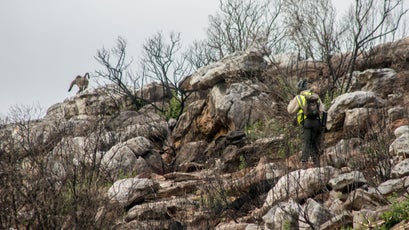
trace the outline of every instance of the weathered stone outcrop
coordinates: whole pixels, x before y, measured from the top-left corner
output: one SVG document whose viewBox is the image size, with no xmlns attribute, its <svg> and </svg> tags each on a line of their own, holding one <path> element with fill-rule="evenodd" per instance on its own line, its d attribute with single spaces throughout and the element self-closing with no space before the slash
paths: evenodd
<svg viewBox="0 0 409 230">
<path fill-rule="evenodd" d="M 206 97 L 201 98 L 197 101 L 188 105 L 187 110 L 181 117 L 173 132 L 176 149 L 186 143 L 203 139 L 211 141 L 232 131 L 243 129 L 246 124 L 251 124 L 264 118 L 275 106 L 268 93 L 268 87 L 257 79 L 257 76 L 266 69 L 267 62 L 263 59 L 266 54 L 265 50 L 251 49 L 245 52 L 239 52 L 226 57 L 219 61 L 199 69 L 194 73 L 182 81 L 181 88 L 185 91 L 207 91 Z"/>
<path fill-rule="evenodd" d="M 156 152 L 151 141 L 144 137 L 136 137 L 125 141 L 127 142 L 122 142 L 114 146 L 104 154 L 101 163 L 105 168 L 105 170 L 109 171 L 112 175 L 131 175 L 135 173 L 135 172 L 139 174 L 144 173 L 152 173 L 150 172 L 163 173 L 164 171 L 164 164 L 160 155 L 156 149 Z"/>
<path fill-rule="evenodd" d="M 400 71 L 409 68 L 408 62 L 409 56 L 407 48 L 409 45 L 409 36 L 400 40 L 393 42 L 389 42 L 375 46 L 369 54 L 365 55 L 367 58 L 362 58 L 358 60 L 358 65 L 360 69 L 382 68 L 386 67 L 395 69 Z"/>
<path fill-rule="evenodd" d="M 403 78 L 401 72 L 397 72 L 393 69 L 375 69 L 356 72 L 352 92 L 336 98 L 329 109 L 328 136 L 337 137 L 336 133 L 341 131 L 343 139 L 328 140 L 323 161 L 327 166 L 303 170 L 284 167 L 278 162 L 270 162 L 263 157 L 255 168 L 230 173 L 236 166 L 237 155 L 243 159 L 249 159 L 243 149 L 250 150 L 256 156 L 267 149 L 277 153 L 286 141 L 278 137 L 261 138 L 257 140 L 230 142 L 226 138 L 237 129 L 242 128 L 243 120 L 254 121 L 247 108 L 251 105 L 264 105 L 259 107 L 252 107 L 252 110 L 274 110 L 274 102 L 265 103 L 268 98 L 264 99 L 260 95 L 271 87 L 239 74 L 231 64 L 238 60 L 234 55 L 232 60 L 225 60 L 206 67 L 186 79 L 182 86 L 187 90 L 195 90 L 199 92 L 189 104 L 187 110 L 180 118 L 171 135 L 176 151 L 177 165 L 189 165 L 190 169 L 195 168 L 196 172 L 180 167 L 185 173 L 181 175 L 173 174 L 160 183 L 164 186 L 160 194 L 167 194 L 169 190 L 179 195 L 179 190 L 192 191 L 196 189 L 203 192 L 213 187 L 222 194 L 228 191 L 233 201 L 225 207 L 235 207 L 235 213 L 248 207 L 255 190 L 264 196 L 262 204 L 248 209 L 251 215 L 243 215 L 231 221 L 217 223 L 216 229 L 280 229 L 284 226 L 326 229 L 340 228 L 344 226 L 367 226 L 365 210 L 377 210 L 373 220 L 380 220 L 380 212 L 387 210 L 386 195 L 395 192 L 403 193 L 407 187 L 407 175 L 405 161 L 393 156 L 405 156 L 397 153 L 404 150 L 405 139 L 394 142 L 390 145 L 391 161 L 383 161 L 375 170 L 380 170 L 392 162 L 390 177 L 395 177 L 373 188 L 373 178 L 368 176 L 365 171 L 355 169 L 357 163 L 361 165 L 368 161 L 368 148 L 372 148 L 367 138 L 374 138 L 376 128 L 386 119 L 387 127 L 394 127 L 396 138 L 405 137 L 406 132 L 397 121 L 405 119 L 406 107 L 399 107 L 399 100 L 406 97 L 401 84 Z M 152 208 L 154 215 L 170 218 L 168 208 Z M 128 216 L 128 223 L 138 220 L 144 211 L 140 210 Z M 201 228 L 196 224 L 198 219 L 186 218 L 187 227 Z M 325 74 L 325 67 L 313 74 L 316 79 Z M 202 219 L 201 211 L 194 211 L 192 206 L 186 205 Z M 211 164 L 215 171 L 205 171 Z M 192 176 L 205 172 L 200 177 Z M 175 178 L 186 178 L 180 182 Z M 259 66 L 251 71 L 260 70 Z M 210 156 L 217 159 L 205 159 Z M 263 189 L 259 185 L 267 185 Z M 374 125 L 368 128 L 368 124 Z M 155 204 L 150 201 L 149 205 Z"/>
<path fill-rule="evenodd" d="M 304 170 L 298 170 L 291 172 L 286 175 L 282 176 L 275 185 L 268 193 L 263 207 L 267 207 L 275 205 L 277 203 L 290 198 L 299 201 L 315 194 L 321 190 L 324 185 L 328 184 L 329 180 L 339 174 L 339 170 L 330 166 L 319 168 L 312 168 Z"/>
<path fill-rule="evenodd" d="M 386 105 L 386 101 L 378 96 L 373 92 L 367 91 L 355 91 L 357 92 L 347 93 L 342 95 L 336 98 L 328 110 L 327 126 L 326 126 L 328 130 L 337 130 L 343 127 L 345 122 L 346 112 L 350 110 L 362 108 L 367 109 L 367 114 L 370 108 L 381 108 Z M 366 110 L 359 110 L 358 113 L 362 114 Z M 349 125 L 349 123 L 346 124 Z"/>
<path fill-rule="evenodd" d="M 321 158 L 323 158 L 326 163 L 326 164 L 331 165 L 335 167 L 340 168 L 347 166 L 349 166 L 350 159 L 360 159 L 362 158 L 362 154 L 360 151 L 360 147 L 363 141 L 359 138 L 352 138 L 350 139 L 344 139 L 340 140 L 333 146 L 326 148 L 324 154 Z"/>
<path fill-rule="evenodd" d="M 396 179 L 391 179 L 382 183 L 376 188 L 376 192 L 379 192 L 381 195 L 386 196 L 392 195 L 393 192 L 397 193 L 408 192 L 409 190 L 409 176 L 405 176 L 407 177 L 403 177 Z"/>
<path fill-rule="evenodd" d="M 397 86 L 396 84 L 397 78 L 397 74 L 394 69 L 385 68 L 383 69 L 369 69 L 362 72 L 356 70 L 353 75 L 353 83 L 351 89 L 353 91 L 359 90 L 362 91 L 367 91 L 374 92 L 382 98 L 386 98 L 390 95 L 396 93 Z"/>
<path fill-rule="evenodd" d="M 402 126 L 398 128 L 397 128 L 394 133 L 396 138 L 392 143 L 390 146 L 389 151 L 390 152 L 393 154 L 401 156 L 409 156 L 409 126 Z"/>
<path fill-rule="evenodd" d="M 282 62 L 268 63 L 265 57 L 268 53 L 264 48 L 254 47 L 248 51 L 235 53 L 200 69 L 182 81 L 181 89 L 192 94 L 186 102 L 186 109 L 177 121 L 167 121 L 148 104 L 137 111 L 125 97 L 107 93 L 106 89 L 87 90 L 49 108 L 43 119 L 0 126 L 0 179 L 13 178 L 0 188 L 1 203 L 10 199 L 3 191 L 7 186 L 23 185 L 12 190 L 13 199 L 32 189 L 35 197 L 44 196 L 49 188 L 62 194 L 69 204 L 58 219 L 66 219 L 65 224 L 86 213 L 78 203 L 83 199 L 90 202 L 98 197 L 87 197 L 89 191 L 107 200 L 97 203 L 98 213 L 91 213 L 87 221 L 96 222 L 115 214 L 111 210 L 122 212 L 108 229 L 247 229 L 310 229 L 379 228 L 383 224 L 382 213 L 392 209 L 388 198 L 394 193 L 401 201 L 409 191 L 409 141 L 408 115 L 409 90 L 408 39 L 376 47 L 371 60 L 358 60 L 358 71 L 354 73 L 351 92 L 336 97 L 329 107 L 321 167 L 300 169 L 297 164 L 300 147 L 291 126 L 282 124 L 289 121 L 283 100 L 287 97 L 277 98 L 278 85 L 271 85 L 279 72 L 288 69 L 289 79 L 304 76 L 318 85 L 325 82 L 329 76 L 325 64 L 291 59 L 288 67 Z M 151 103 L 169 99 L 172 95 L 157 84 L 151 84 L 137 92 Z M 261 135 L 244 128 L 265 120 L 279 123 L 283 129 Z M 20 219 L 18 223 L 34 223 L 35 204 L 28 203 L 14 208 Z M 17 158 L 10 171 L 2 161 Z M 15 184 L 14 171 L 25 179 Z M 406 220 L 395 227 L 408 226 Z M 96 186 L 89 189 L 80 190 L 87 185 Z M 74 183 L 85 178 L 87 183 Z M 379 64 L 370 69 L 364 67 Z M 48 188 L 38 187 L 45 183 Z M 7 227 L 24 228 L 20 225 Z M 94 181 L 100 175 L 105 176 Z"/>
<path fill-rule="evenodd" d="M 263 47 L 255 47 L 243 52 L 239 52 L 229 55 L 218 61 L 198 69 L 197 71 L 182 81 L 181 89 L 188 91 L 197 91 L 210 89 L 219 84 L 220 83 L 231 81 L 232 82 L 245 79 L 246 75 L 242 75 L 239 73 L 245 73 L 260 72 L 266 68 L 267 63 L 264 59 L 264 56 L 268 55 L 268 50 Z"/>
<path fill-rule="evenodd" d="M 367 182 L 362 172 L 357 171 L 353 171 L 348 173 L 342 174 L 329 180 L 328 184 L 336 191 L 342 191 L 344 190 L 349 191 L 355 188 L 358 188 L 367 183 Z"/>
<path fill-rule="evenodd" d="M 150 112 L 142 113 L 138 113 L 134 111 L 122 111 L 117 116 L 113 116 L 107 123 L 107 128 L 112 134 L 114 139 L 121 141 L 125 141 L 133 137 L 141 136 L 149 139 L 153 141 L 159 141 L 161 142 L 167 139 L 169 133 L 169 129 L 168 124 L 164 118 L 156 113 Z"/>
<path fill-rule="evenodd" d="M 64 102 L 55 104 L 48 109 L 45 118 L 56 120 L 57 119 L 69 119 L 75 116 L 82 115 L 94 115 L 92 116 L 115 114 L 121 107 L 121 103 L 124 103 L 125 98 L 117 95 L 112 98 L 104 89 L 90 89 L 78 94 L 71 98 L 66 99 Z"/>
<path fill-rule="evenodd" d="M 141 203 L 144 199 L 144 197 L 158 190 L 158 183 L 152 180 L 148 179 L 128 178 L 129 179 L 124 179 L 116 181 L 108 190 L 108 196 L 112 202 L 117 202 L 123 207 L 127 207 L 132 204 Z"/>
</svg>

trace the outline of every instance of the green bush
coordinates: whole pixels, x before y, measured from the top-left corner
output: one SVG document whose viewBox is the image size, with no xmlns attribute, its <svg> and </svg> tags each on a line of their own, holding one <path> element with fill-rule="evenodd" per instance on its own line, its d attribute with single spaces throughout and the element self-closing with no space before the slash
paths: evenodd
<svg viewBox="0 0 409 230">
<path fill-rule="evenodd" d="M 176 91 L 172 91 L 172 97 L 169 103 L 169 107 L 165 114 L 167 119 L 169 120 L 171 118 L 177 119 L 181 112 L 181 102 L 177 95 Z"/>
<path fill-rule="evenodd" d="M 385 221 L 384 226 L 383 224 L 382 229 L 389 229 L 400 222 L 404 220 L 409 220 L 409 198 L 407 197 L 402 201 L 397 200 L 395 196 L 391 205 L 391 210 L 386 212 L 382 214 L 381 218 Z"/>
<path fill-rule="evenodd" d="M 244 155 L 240 155 L 240 159 L 239 170 L 242 170 L 246 168 L 247 167 L 247 163 L 245 158 Z"/>
</svg>

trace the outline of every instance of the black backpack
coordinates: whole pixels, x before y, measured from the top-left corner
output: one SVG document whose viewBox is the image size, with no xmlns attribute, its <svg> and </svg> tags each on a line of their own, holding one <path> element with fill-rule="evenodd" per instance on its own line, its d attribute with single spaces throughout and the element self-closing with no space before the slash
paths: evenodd
<svg viewBox="0 0 409 230">
<path fill-rule="evenodd" d="M 306 98 L 305 103 L 302 109 L 305 116 L 310 119 L 314 119 L 319 117 L 319 105 L 320 107 L 319 101 L 319 97 L 317 94 L 309 92 L 308 92 L 301 94 Z"/>
</svg>

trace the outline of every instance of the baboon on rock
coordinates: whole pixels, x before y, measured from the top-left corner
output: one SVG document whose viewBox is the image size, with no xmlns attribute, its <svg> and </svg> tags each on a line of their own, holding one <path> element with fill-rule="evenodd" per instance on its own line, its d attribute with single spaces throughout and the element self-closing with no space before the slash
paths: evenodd
<svg viewBox="0 0 409 230">
<path fill-rule="evenodd" d="M 77 93 L 79 93 L 83 91 L 88 87 L 89 81 L 89 73 L 85 73 L 85 75 L 83 77 L 79 75 L 72 81 L 68 90 L 68 92 L 70 92 L 73 86 L 76 85 L 77 85 L 79 89 Z"/>
</svg>

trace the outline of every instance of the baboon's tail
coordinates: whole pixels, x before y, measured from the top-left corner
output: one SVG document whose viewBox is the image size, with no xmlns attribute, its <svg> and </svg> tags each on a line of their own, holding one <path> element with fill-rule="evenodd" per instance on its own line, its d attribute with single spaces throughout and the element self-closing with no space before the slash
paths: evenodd
<svg viewBox="0 0 409 230">
<path fill-rule="evenodd" d="M 88 71 L 87 73 L 85 73 L 84 77 L 87 77 L 89 80 L 90 78 Z"/>
<path fill-rule="evenodd" d="M 68 90 L 68 92 L 70 92 L 72 88 L 75 83 L 75 79 L 74 81 L 72 81 Z"/>
</svg>

